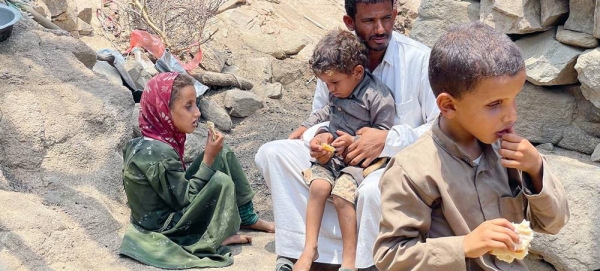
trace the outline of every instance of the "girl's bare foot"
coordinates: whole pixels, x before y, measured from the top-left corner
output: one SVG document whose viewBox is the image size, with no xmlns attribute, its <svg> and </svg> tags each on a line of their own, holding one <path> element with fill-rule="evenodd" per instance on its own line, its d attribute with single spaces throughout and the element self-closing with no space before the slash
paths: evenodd
<svg viewBox="0 0 600 271">
<path fill-rule="evenodd" d="M 251 243 L 252 241 L 252 237 L 247 235 L 236 234 L 226 238 L 222 243 L 221 245 L 225 245 L 224 246 L 232 244 L 242 244 Z"/>
<path fill-rule="evenodd" d="M 312 250 L 305 248 L 301 255 L 296 262 L 293 267 L 293 271 L 310 271 L 312 264 L 319 256 L 317 249 L 316 247 Z"/>
<path fill-rule="evenodd" d="M 251 225 L 240 226 L 242 227 L 241 228 L 251 229 L 255 230 L 262 231 L 270 233 L 274 233 L 275 231 L 275 226 L 274 222 L 268 222 L 261 219 L 260 218 L 257 222 Z"/>
</svg>

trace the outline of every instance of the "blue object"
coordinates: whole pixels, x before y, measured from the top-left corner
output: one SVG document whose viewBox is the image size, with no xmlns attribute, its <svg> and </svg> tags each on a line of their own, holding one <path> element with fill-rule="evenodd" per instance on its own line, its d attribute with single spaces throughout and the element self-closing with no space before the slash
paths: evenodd
<svg viewBox="0 0 600 271">
<path fill-rule="evenodd" d="M 12 33 L 13 26 L 21 17 L 20 12 L 12 7 L 3 5 L 0 5 L 0 42 L 6 40 Z"/>
</svg>

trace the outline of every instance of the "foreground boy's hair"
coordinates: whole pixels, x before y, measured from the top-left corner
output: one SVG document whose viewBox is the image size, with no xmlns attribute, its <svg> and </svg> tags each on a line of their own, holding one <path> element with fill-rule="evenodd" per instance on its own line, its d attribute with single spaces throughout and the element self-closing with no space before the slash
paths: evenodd
<svg viewBox="0 0 600 271">
<path fill-rule="evenodd" d="M 348 31 L 338 29 L 329 32 L 316 46 L 312 57 L 309 61 L 312 71 L 318 76 L 326 73 L 337 72 L 347 74 L 351 74 L 355 67 L 359 65 L 366 67 L 368 50 L 366 46 L 355 35 Z"/>
<path fill-rule="evenodd" d="M 431 52 L 429 70 L 429 79 L 433 92 L 437 96 L 441 93 L 446 92 L 458 100 L 467 92 L 473 89 L 481 79 L 506 75 L 512 77 L 524 68 L 524 62 L 519 48 L 505 35 L 500 33 L 481 22 L 476 22 L 454 27 L 438 39 Z"/>
</svg>

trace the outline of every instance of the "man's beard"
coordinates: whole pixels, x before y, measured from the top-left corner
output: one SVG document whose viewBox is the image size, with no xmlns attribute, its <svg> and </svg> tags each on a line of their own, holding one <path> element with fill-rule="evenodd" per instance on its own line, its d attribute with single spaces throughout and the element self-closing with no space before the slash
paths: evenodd
<svg viewBox="0 0 600 271">
<path fill-rule="evenodd" d="M 362 38 L 360 38 L 363 43 L 369 50 L 370 51 L 384 51 L 386 50 L 389 43 L 389 35 L 387 34 L 384 34 L 380 35 L 376 35 L 369 37 L 369 40 L 380 37 L 388 39 L 386 40 L 388 41 L 384 44 L 375 45 L 377 46 L 375 47 L 371 46 L 369 42 Z"/>
</svg>

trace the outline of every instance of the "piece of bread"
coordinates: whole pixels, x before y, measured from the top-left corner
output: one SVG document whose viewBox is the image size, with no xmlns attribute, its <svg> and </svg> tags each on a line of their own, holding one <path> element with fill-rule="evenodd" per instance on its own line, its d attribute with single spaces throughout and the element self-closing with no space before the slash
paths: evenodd
<svg viewBox="0 0 600 271">
<path fill-rule="evenodd" d="M 516 258 L 521 260 L 528 254 L 528 250 L 530 246 L 530 243 L 533 239 L 533 232 L 530 226 L 530 221 L 523 220 L 520 224 L 512 223 L 516 230 L 519 235 L 521 243 L 516 245 L 517 249 L 516 251 L 508 250 L 493 249 L 489 254 L 494 255 L 501 260 L 510 263 Z"/>
<path fill-rule="evenodd" d="M 332 146 L 326 143 L 322 143 L 321 146 L 323 149 L 327 151 L 332 153 L 335 152 L 336 149 Z"/>
<path fill-rule="evenodd" d="M 216 140 L 217 134 L 216 136 L 215 126 L 213 122 L 209 121 L 206 122 L 207 127 L 210 131 L 212 135 L 212 139 L 213 141 Z"/>
</svg>

